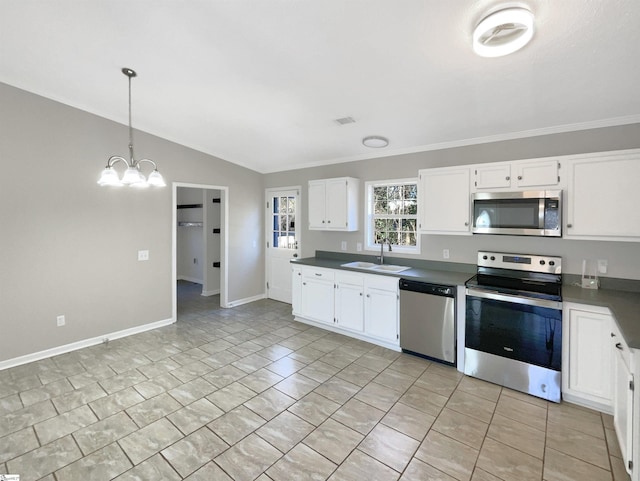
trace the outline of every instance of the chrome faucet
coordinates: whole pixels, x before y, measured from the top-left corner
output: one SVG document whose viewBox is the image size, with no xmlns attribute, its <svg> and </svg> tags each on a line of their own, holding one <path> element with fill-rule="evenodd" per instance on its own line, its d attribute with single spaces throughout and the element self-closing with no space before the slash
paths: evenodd
<svg viewBox="0 0 640 481">
<path fill-rule="evenodd" d="M 388 247 L 388 251 L 390 252 L 392 251 L 392 247 L 390 242 L 388 238 L 385 238 L 381 241 L 380 246 L 381 244 L 381 249 L 379 258 L 380 262 L 380 265 L 384 264 L 384 244 L 387 243 Z"/>
</svg>

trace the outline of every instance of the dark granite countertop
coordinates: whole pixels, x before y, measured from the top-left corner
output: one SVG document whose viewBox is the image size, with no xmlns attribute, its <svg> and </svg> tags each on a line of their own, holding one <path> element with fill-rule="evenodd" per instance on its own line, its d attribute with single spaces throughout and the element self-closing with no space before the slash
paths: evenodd
<svg viewBox="0 0 640 481">
<path fill-rule="evenodd" d="M 370 274 L 390 276 L 398 278 L 406 278 L 450 286 L 464 285 L 467 280 L 474 275 L 473 273 L 421 268 L 413 268 L 397 273 L 382 272 L 378 271 L 374 272 L 364 269 L 343 267 L 342 264 L 349 262 L 351 260 L 325 258 L 323 257 L 311 257 L 292 260 L 291 264 L 297 264 L 356 272 L 364 274 Z M 396 265 L 408 265 L 405 263 L 395 262 L 399 259 L 394 258 L 385 263 Z"/>
<path fill-rule="evenodd" d="M 385 264 L 413 266 L 409 269 L 399 273 L 373 272 L 361 269 L 342 267 L 342 264 L 357 260 L 377 262 L 374 256 L 358 255 L 318 251 L 315 257 L 311 257 L 291 260 L 291 264 L 297 264 L 371 274 L 391 276 L 399 278 L 410 278 L 422 281 L 451 286 L 464 285 L 466 281 L 474 275 L 476 269 L 476 265 L 406 259 L 394 257 L 387 258 Z M 640 349 L 640 292 L 611 289 L 586 289 L 570 284 L 564 284 L 562 293 L 563 301 L 605 307 L 610 310 L 625 340 L 630 348 Z"/>
</svg>

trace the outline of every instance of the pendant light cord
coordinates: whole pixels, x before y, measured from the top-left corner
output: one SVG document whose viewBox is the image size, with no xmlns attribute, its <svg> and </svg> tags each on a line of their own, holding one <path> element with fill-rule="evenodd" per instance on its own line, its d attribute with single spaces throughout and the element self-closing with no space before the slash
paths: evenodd
<svg viewBox="0 0 640 481">
<path fill-rule="evenodd" d="M 128 74 L 129 92 L 129 98 L 128 96 L 129 107 L 128 111 L 129 117 L 129 146 L 131 166 L 135 166 L 133 147 L 133 143 L 132 120 L 132 108 L 131 103 L 132 105 L 131 96 L 131 80 L 132 76 Z"/>
</svg>

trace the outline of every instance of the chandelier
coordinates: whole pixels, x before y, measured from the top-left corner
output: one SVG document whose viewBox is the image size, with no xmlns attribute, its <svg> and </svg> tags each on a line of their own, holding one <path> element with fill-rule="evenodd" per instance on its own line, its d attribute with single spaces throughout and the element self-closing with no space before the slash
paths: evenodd
<svg viewBox="0 0 640 481">
<path fill-rule="evenodd" d="M 133 132 L 131 118 L 131 79 L 137 76 L 136 72 L 129 68 L 123 68 L 122 73 L 128 77 L 129 103 L 129 155 L 130 161 L 123 157 L 114 155 L 109 158 L 106 166 L 102 172 L 98 183 L 99 185 L 116 186 L 128 185 L 134 187 L 144 188 L 149 186 L 162 187 L 166 185 L 164 179 L 157 169 L 156 163 L 149 159 L 134 160 L 133 137 Z M 146 179 L 140 169 L 141 163 L 149 163 L 153 165 L 153 170 Z M 123 162 L 127 167 L 121 180 L 118 173 L 114 168 L 114 165 L 119 162 Z"/>
</svg>

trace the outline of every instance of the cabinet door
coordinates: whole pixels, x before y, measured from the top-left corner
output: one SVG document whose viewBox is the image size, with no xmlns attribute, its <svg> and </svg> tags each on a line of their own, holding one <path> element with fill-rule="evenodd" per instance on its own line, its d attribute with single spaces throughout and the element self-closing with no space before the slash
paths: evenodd
<svg viewBox="0 0 640 481">
<path fill-rule="evenodd" d="M 324 181 L 309 181 L 308 198 L 309 229 L 325 229 L 326 225 L 326 190 Z"/>
<path fill-rule="evenodd" d="M 581 398 L 608 406 L 612 405 L 612 390 L 611 375 L 613 371 L 612 360 L 612 351 L 610 342 L 612 318 L 608 315 L 575 309 L 569 309 L 569 363 L 567 388 L 573 394 Z"/>
<path fill-rule="evenodd" d="M 334 318 L 334 284 L 333 279 L 324 279 L 321 277 L 309 277 L 303 275 L 301 293 L 301 313 L 303 316 L 313 320 L 333 324 Z"/>
<path fill-rule="evenodd" d="M 488 164 L 474 168 L 475 178 L 475 187 L 479 190 L 485 189 L 508 188 L 511 186 L 511 164 Z"/>
<path fill-rule="evenodd" d="M 343 328 L 355 331 L 362 332 L 364 328 L 364 314 L 363 285 L 344 283 L 336 282 L 335 301 L 335 317 L 337 326 Z"/>
<path fill-rule="evenodd" d="M 514 186 L 519 188 L 530 187 L 538 187 L 557 186 L 559 182 L 558 171 L 558 161 L 554 160 L 549 160 L 545 161 L 516 162 L 515 166 L 516 173 Z"/>
<path fill-rule="evenodd" d="M 633 377 L 625 360 L 620 347 L 615 348 L 614 361 L 615 369 L 614 382 L 615 386 L 614 395 L 614 427 L 617 436 L 625 467 L 630 475 L 631 474 L 630 463 L 633 453 L 633 401 L 634 391 L 631 387 L 633 382 Z M 622 349 L 628 349 L 625 345 Z"/>
<path fill-rule="evenodd" d="M 429 169 L 421 170 L 419 176 L 419 192 L 418 196 L 419 208 L 419 229 L 421 233 L 466 234 L 470 232 L 470 201 L 469 168 L 455 168 L 453 169 Z"/>
<path fill-rule="evenodd" d="M 346 230 L 348 226 L 348 203 L 347 188 L 348 184 L 345 179 L 332 179 L 326 181 L 326 205 L 327 229 L 333 229 Z"/>
<path fill-rule="evenodd" d="M 293 314 L 299 314 L 301 311 L 301 298 L 302 278 L 301 269 L 298 267 L 292 267 L 292 310 Z"/>
<path fill-rule="evenodd" d="M 634 159 L 596 159 L 574 160 L 569 163 L 570 172 L 569 177 L 566 237 L 576 236 L 593 238 L 634 241 L 640 239 L 640 191 L 638 187 L 640 178 L 640 154 L 634 154 Z"/>
<path fill-rule="evenodd" d="M 398 342 L 398 299 L 397 292 L 382 289 L 375 287 L 365 287 L 365 333 L 374 337 L 397 344 Z"/>
</svg>

